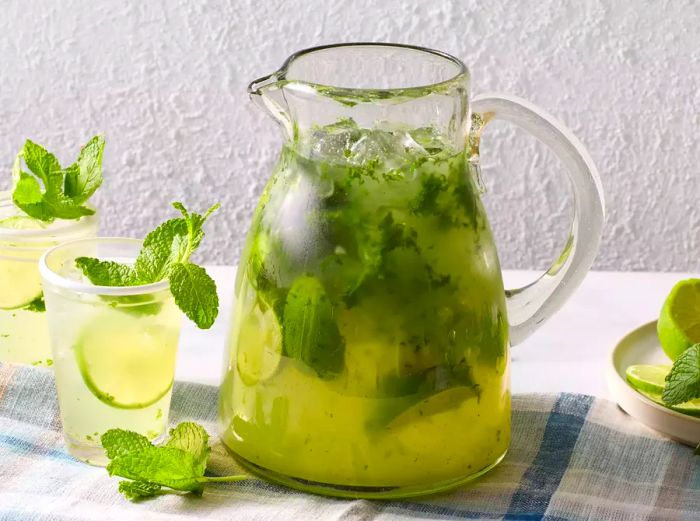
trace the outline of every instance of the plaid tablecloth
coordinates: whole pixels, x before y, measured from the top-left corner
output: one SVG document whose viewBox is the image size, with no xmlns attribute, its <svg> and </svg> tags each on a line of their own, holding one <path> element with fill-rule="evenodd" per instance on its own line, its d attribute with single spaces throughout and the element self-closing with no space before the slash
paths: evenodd
<svg viewBox="0 0 700 521">
<path fill-rule="evenodd" d="M 0 364 L 0 520 L 164 520 L 168 519 L 265 520 L 385 520 L 410 518 L 433 519 L 577 520 L 700 520 L 700 458 L 693 456 L 691 449 L 662 438 L 630 419 L 611 402 L 582 395 L 518 395 L 513 400 L 513 442 L 507 457 L 498 467 L 474 483 L 450 493 L 407 501 L 336 500 L 304 494 L 254 479 L 240 483 L 208 485 L 203 497 L 168 495 L 134 504 L 127 501 L 117 491 L 117 479 L 108 477 L 106 471 L 74 461 L 63 448 L 52 373 L 48 370 Z M 217 388 L 184 382 L 175 385 L 171 417 L 173 424 L 191 418 L 215 432 Z M 219 443 L 215 445 L 209 467 L 216 476 L 240 472 Z"/>
</svg>

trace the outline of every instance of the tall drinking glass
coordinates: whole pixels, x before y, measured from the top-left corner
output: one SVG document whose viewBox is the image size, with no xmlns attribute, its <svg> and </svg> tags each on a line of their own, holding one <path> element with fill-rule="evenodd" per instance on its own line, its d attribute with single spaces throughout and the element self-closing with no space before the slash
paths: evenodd
<svg viewBox="0 0 700 521">
<path fill-rule="evenodd" d="M 66 220 L 58 219 L 51 223 L 45 223 L 29 217 L 13 204 L 10 192 L 0 192 L 0 361 L 41 365 L 52 365 L 51 352 L 44 310 L 40 275 L 37 267 L 39 258 L 48 249 L 62 242 L 83 238 L 93 237 L 97 234 L 98 220 L 97 215 L 87 216 L 77 220 Z"/>
<path fill-rule="evenodd" d="M 105 465 L 106 459 L 100 444 L 100 436 L 109 429 L 120 428 L 138 432 L 151 439 L 157 439 L 164 433 L 167 425 L 181 320 L 181 314 L 175 303 L 166 281 L 146 285 L 117 287 L 96 286 L 87 281 L 75 264 L 76 258 L 84 256 L 126 263 L 134 263 L 143 241 L 123 238 L 97 238 L 74 241 L 54 247 L 41 258 L 39 267 L 44 289 L 60 410 L 66 443 L 70 453 L 77 458 L 92 464 Z"/>
</svg>

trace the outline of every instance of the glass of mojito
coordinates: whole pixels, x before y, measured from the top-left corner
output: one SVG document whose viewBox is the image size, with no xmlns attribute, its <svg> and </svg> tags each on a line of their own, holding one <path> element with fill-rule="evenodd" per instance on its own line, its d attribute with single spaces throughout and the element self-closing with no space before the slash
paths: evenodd
<svg viewBox="0 0 700 521">
<path fill-rule="evenodd" d="M 51 365 L 51 351 L 44 310 L 44 302 L 37 261 L 46 250 L 60 243 L 76 239 L 95 237 L 99 220 L 96 215 L 88 215 L 76 220 L 56 219 L 49 223 L 30 217 L 13 204 L 11 192 L 0 192 L 0 361 L 41 365 Z"/>
<path fill-rule="evenodd" d="M 65 438 L 69 452 L 77 458 L 92 464 L 102 465 L 107 463 L 100 441 L 100 435 L 111 428 L 122 428 L 140 433 L 151 439 L 157 439 L 166 429 L 174 375 L 181 316 L 166 279 L 155 283 L 117 286 L 98 286 L 89 281 L 76 265 L 76 258 L 90 257 L 127 266 L 133 265 L 144 241 L 124 238 L 96 238 L 73 241 L 54 247 L 41 258 L 39 265 L 44 289 L 59 403 Z"/>
</svg>

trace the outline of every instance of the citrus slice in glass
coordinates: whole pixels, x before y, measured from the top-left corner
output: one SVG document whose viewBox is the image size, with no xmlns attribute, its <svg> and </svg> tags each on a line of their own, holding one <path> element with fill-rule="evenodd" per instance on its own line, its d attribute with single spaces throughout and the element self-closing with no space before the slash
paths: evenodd
<svg viewBox="0 0 700 521">
<path fill-rule="evenodd" d="M 177 329 L 155 324 L 145 325 L 143 321 L 115 310 L 95 317 L 82 331 L 74 347 L 77 363 L 84 382 L 93 395 L 105 404 L 122 409 L 136 409 L 148 407 L 162 398 L 171 390 L 174 378 L 175 359 L 178 339 Z"/>
<path fill-rule="evenodd" d="M 237 345 L 237 366 L 240 377 L 246 385 L 252 386 L 271 377 L 277 370 L 281 360 L 282 352 L 282 339 L 281 328 L 274 311 L 272 307 L 265 306 L 264 311 L 259 303 L 254 305 L 251 310 L 242 317 Z"/>
<path fill-rule="evenodd" d="M 673 287 L 662 308 L 657 325 L 657 331 L 660 343 L 665 353 L 674 361 L 681 353 L 694 344 L 700 342 L 700 279 L 687 279 L 679 282 Z"/>
<path fill-rule="evenodd" d="M 17 215 L 1 219 L 0 220 L 0 229 L 5 228 L 5 229 L 22 230 L 37 230 L 46 228 L 47 224 L 31 217 L 22 215 Z"/>
</svg>

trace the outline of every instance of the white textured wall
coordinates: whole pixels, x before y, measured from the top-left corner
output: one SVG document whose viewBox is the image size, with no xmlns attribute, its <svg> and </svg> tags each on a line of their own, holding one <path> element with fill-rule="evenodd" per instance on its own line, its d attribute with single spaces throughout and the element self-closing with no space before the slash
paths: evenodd
<svg viewBox="0 0 700 521">
<path fill-rule="evenodd" d="M 608 222 L 597 268 L 616 269 L 699 270 L 700 253 L 700 3 L 691 0 L 550 2 L 546 1 L 420 1 L 236 0 L 226 1 L 164 0 L 136 2 L 55 0 L 1 0 L 0 9 L 0 161 L 7 167 L 0 188 L 8 184 L 10 161 L 26 136 L 47 144 L 68 162 L 75 147 L 98 130 L 107 133 L 106 165 L 108 181 L 99 198 L 105 234 L 141 235 L 167 215 L 166 203 L 179 198 L 198 208 L 220 200 L 224 207 L 213 223 L 204 254 L 210 262 L 236 262 L 253 209 L 279 148 L 280 137 L 273 123 L 249 104 L 245 91 L 247 82 L 275 69 L 289 53 L 308 46 L 343 41 L 393 41 L 434 47 L 461 57 L 472 70 L 474 92 L 501 91 L 526 97 L 562 119 L 586 143 L 599 168 L 607 194 Z M 499 124 L 484 141 L 483 159 L 489 192 L 486 198 L 505 267 L 544 267 L 564 241 L 569 216 L 567 191 L 559 187 L 558 165 L 540 144 Z"/>
</svg>

